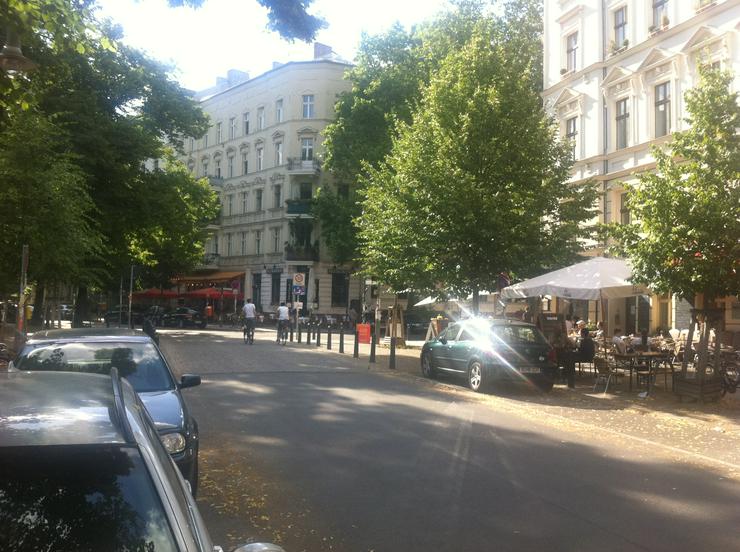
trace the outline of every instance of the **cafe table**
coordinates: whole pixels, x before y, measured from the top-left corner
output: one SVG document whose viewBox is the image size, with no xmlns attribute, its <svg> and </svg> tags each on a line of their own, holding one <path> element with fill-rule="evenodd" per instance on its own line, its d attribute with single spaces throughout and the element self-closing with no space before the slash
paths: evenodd
<svg viewBox="0 0 740 552">
<path fill-rule="evenodd" d="M 632 374 L 644 370 L 638 370 L 638 366 L 642 365 L 647 367 L 648 384 L 647 385 L 647 394 L 649 395 L 656 367 L 660 362 L 664 362 L 670 358 L 670 353 L 665 351 L 638 351 L 630 353 L 616 353 L 613 355 L 616 362 L 629 370 L 629 390 L 632 391 Z M 673 377 L 673 368 L 671 364 L 671 372 Z"/>
</svg>

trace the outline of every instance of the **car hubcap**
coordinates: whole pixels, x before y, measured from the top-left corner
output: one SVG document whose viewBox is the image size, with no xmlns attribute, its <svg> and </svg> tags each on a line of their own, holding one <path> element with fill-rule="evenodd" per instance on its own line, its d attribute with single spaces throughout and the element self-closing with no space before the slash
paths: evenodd
<svg viewBox="0 0 740 552">
<path fill-rule="evenodd" d="M 470 384 L 472 389 L 478 389 L 480 386 L 482 378 L 480 365 L 476 364 L 472 364 L 470 372 Z"/>
</svg>

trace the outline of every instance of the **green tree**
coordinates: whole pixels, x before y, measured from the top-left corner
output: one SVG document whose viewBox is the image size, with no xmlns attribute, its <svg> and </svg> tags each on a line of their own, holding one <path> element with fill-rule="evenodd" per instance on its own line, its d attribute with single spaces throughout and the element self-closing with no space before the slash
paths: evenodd
<svg viewBox="0 0 740 552">
<path fill-rule="evenodd" d="M 369 168 L 375 168 L 390 153 L 398 122 L 409 124 L 422 93 L 446 56 L 462 47 L 470 38 L 476 24 L 482 20 L 495 21 L 485 1 L 461 0 L 453 3 L 453 7 L 431 22 L 406 31 L 399 24 L 379 36 L 364 36 L 359 49 L 355 66 L 346 74 L 353 87 L 340 96 L 336 105 L 336 120 L 325 129 L 326 165 L 340 184 L 349 185 L 350 193 L 343 196 L 325 188 L 316 199 L 314 212 L 321 225 L 323 237 L 336 263 L 343 263 L 357 256 L 357 228 L 352 222 L 361 212 L 361 195 L 356 194 Z M 506 28 L 510 42 L 517 41 L 522 57 L 536 60 L 529 75 L 534 87 L 541 90 L 542 82 L 541 64 L 542 52 L 539 40 L 542 25 L 539 2 L 530 0 L 511 0 L 504 3 L 504 19 L 510 23 Z"/>
<path fill-rule="evenodd" d="M 504 270 L 521 277 L 571 259 L 581 247 L 578 238 L 587 237 L 589 230 L 582 224 L 592 217 L 597 193 L 591 184 L 575 185 L 567 183 L 572 162 L 568 145 L 558 141 L 552 121 L 545 115 L 536 82 L 538 57 L 521 55 L 525 51 L 536 52 L 536 47 L 522 48 L 523 37 L 509 28 L 514 22 L 504 19 L 480 20 L 469 42 L 446 57 L 423 92 L 421 103 L 410 124 L 400 123 L 390 156 L 376 169 L 370 169 L 364 193 L 363 212 L 359 219 L 362 258 L 367 270 L 397 290 L 409 287 L 429 290 L 439 286 L 459 294 L 473 293 L 473 305 L 476 310 L 479 290 L 494 288 L 498 274 Z"/>
<path fill-rule="evenodd" d="M 632 261 L 634 281 L 648 285 L 657 293 L 675 293 L 694 305 L 696 296 L 702 294 L 704 307 L 713 307 L 715 299 L 740 294 L 740 140 L 737 130 L 740 126 L 740 110 L 737 93 L 730 91 L 731 74 L 702 67 L 699 85 L 684 95 L 690 129 L 675 133 L 666 150 L 653 148 L 657 170 L 640 174 L 636 186 L 626 185 L 628 205 L 634 222 L 628 225 L 615 225 L 609 231 L 618 241 L 617 249 L 628 255 Z M 704 374 L 707 358 L 708 327 L 707 323 L 700 342 L 700 378 Z"/>
</svg>

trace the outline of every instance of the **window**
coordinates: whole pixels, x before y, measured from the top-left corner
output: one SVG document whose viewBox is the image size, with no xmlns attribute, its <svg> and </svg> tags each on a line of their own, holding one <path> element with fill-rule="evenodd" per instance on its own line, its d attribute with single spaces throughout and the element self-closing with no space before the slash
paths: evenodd
<svg viewBox="0 0 740 552">
<path fill-rule="evenodd" d="M 222 123 L 218 122 L 216 127 L 217 143 L 222 143 Z"/>
<path fill-rule="evenodd" d="M 255 210 L 258 211 L 262 211 L 263 207 L 262 206 L 262 202 L 263 190 L 258 188 L 255 192 Z"/>
<path fill-rule="evenodd" d="M 304 119 L 309 119 L 314 117 L 314 95 L 302 95 L 302 111 Z"/>
<path fill-rule="evenodd" d="M 276 305 L 280 303 L 281 274 L 282 273 L 271 273 L 271 304 Z"/>
<path fill-rule="evenodd" d="M 312 184 L 309 182 L 301 182 L 300 185 L 299 195 L 301 200 L 308 200 L 312 198 Z"/>
<path fill-rule="evenodd" d="M 348 298 L 348 274 L 342 273 L 336 273 L 331 275 L 332 277 L 331 302 L 332 307 L 346 307 Z"/>
<path fill-rule="evenodd" d="M 229 178 L 233 177 L 234 175 L 234 160 L 233 156 L 229 156 L 227 159 L 227 173 Z"/>
<path fill-rule="evenodd" d="M 248 155 L 245 151 L 243 154 L 242 152 L 242 162 L 243 168 L 242 166 L 243 173 L 241 174 L 246 175 L 248 174 Z"/>
<path fill-rule="evenodd" d="M 256 149 L 256 151 L 257 171 L 261 171 L 263 168 L 263 149 L 264 148 L 260 147 Z"/>
<path fill-rule="evenodd" d="M 240 254 L 242 255 L 246 255 L 247 241 L 247 232 L 241 232 L 240 237 Z"/>
<path fill-rule="evenodd" d="M 220 159 L 216 159 L 215 162 L 215 175 L 217 178 L 221 178 L 222 174 L 221 173 L 221 163 Z"/>
<path fill-rule="evenodd" d="M 226 256 L 231 256 L 232 254 L 232 235 L 233 234 L 230 233 L 226 234 Z"/>
<path fill-rule="evenodd" d="M 233 117 L 229 119 L 229 138 L 233 140 L 236 136 L 236 119 L 237 118 Z"/>
<path fill-rule="evenodd" d="M 576 69 L 577 52 L 578 44 L 578 34 L 579 33 L 575 32 L 567 36 L 566 41 L 566 66 L 568 71 L 575 71 Z"/>
<path fill-rule="evenodd" d="M 279 185 L 275 185 L 273 189 L 274 197 L 274 208 L 278 208 L 281 207 L 281 186 Z"/>
<path fill-rule="evenodd" d="M 203 172 L 203 176 L 205 176 L 207 177 L 209 173 L 208 172 L 208 161 L 203 161 L 202 164 Z"/>
<path fill-rule="evenodd" d="M 301 138 L 301 160 L 304 161 L 313 160 L 313 138 Z"/>
<path fill-rule="evenodd" d="M 667 135 L 670 131 L 670 83 L 666 82 L 660 84 L 655 87 L 655 138 Z"/>
<path fill-rule="evenodd" d="M 265 128 L 265 118 L 264 107 L 259 107 L 258 110 L 257 114 L 258 120 L 258 129 L 260 130 Z"/>
<path fill-rule="evenodd" d="M 248 192 L 241 192 L 241 211 L 242 213 L 246 213 L 248 209 Z"/>
<path fill-rule="evenodd" d="M 207 148 L 208 146 L 208 132 L 206 132 L 202 139 L 203 143 L 203 148 Z"/>
<path fill-rule="evenodd" d="M 246 111 L 243 115 L 243 133 L 245 136 L 249 134 L 250 128 L 250 113 Z"/>
<path fill-rule="evenodd" d="M 190 137 L 189 140 L 189 151 L 192 152 L 193 152 L 194 148 L 194 138 Z"/>
<path fill-rule="evenodd" d="M 620 222 L 623 224 L 630 224 L 630 214 L 627 201 L 628 201 L 628 193 L 620 193 Z"/>
<path fill-rule="evenodd" d="M 213 252 L 216 256 L 217 255 L 219 254 L 219 242 L 218 235 L 214 235 L 213 240 Z"/>
<path fill-rule="evenodd" d="M 256 231 L 255 234 L 255 254 L 260 255 L 262 252 L 262 247 L 261 249 L 262 241 L 262 231 Z"/>
<path fill-rule="evenodd" d="M 159 159 L 155 159 L 154 161 L 154 165 L 153 167 L 154 171 L 158 171 L 160 168 L 160 163 Z"/>
<path fill-rule="evenodd" d="M 653 0 L 652 6 L 653 8 L 653 27 L 661 27 L 663 24 L 664 19 L 667 25 L 667 6 L 668 0 Z"/>
<path fill-rule="evenodd" d="M 229 194 L 227 197 L 227 215 L 229 216 L 233 215 L 233 208 L 234 198 L 233 194 Z"/>
<path fill-rule="evenodd" d="M 281 249 L 280 244 L 281 246 L 280 241 L 281 229 L 279 228 L 273 228 L 272 231 L 273 237 L 272 235 L 273 243 L 273 251 L 278 253 Z"/>
<path fill-rule="evenodd" d="M 614 11 L 614 41 L 617 48 L 621 48 L 623 46 L 626 39 L 626 7 L 622 7 Z"/>
<path fill-rule="evenodd" d="M 577 125 L 577 117 L 573 117 L 566 120 L 566 138 L 570 145 L 572 158 L 575 159 L 576 157 L 576 147 Z"/>
<path fill-rule="evenodd" d="M 275 166 L 279 166 L 283 164 L 283 151 L 282 146 L 283 146 L 282 142 L 276 142 L 275 145 Z"/>
<path fill-rule="evenodd" d="M 281 123 L 283 120 L 283 101 L 284 100 L 280 99 L 276 101 L 275 109 L 275 113 L 276 123 Z"/>
<path fill-rule="evenodd" d="M 616 148 L 621 149 L 627 147 L 628 143 L 628 131 L 629 113 L 627 103 L 628 99 L 625 98 L 616 102 Z"/>
</svg>

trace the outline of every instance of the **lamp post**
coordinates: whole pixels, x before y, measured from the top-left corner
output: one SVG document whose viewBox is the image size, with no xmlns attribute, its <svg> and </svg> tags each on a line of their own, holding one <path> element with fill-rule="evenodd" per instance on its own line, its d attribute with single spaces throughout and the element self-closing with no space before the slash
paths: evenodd
<svg viewBox="0 0 740 552">
<path fill-rule="evenodd" d="M 22 54 L 20 40 L 17 34 L 12 30 L 8 28 L 6 42 L 0 54 L 0 67 L 5 71 L 11 75 L 18 73 L 32 71 L 38 66 Z"/>
</svg>

